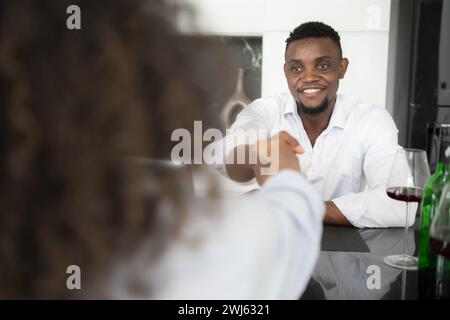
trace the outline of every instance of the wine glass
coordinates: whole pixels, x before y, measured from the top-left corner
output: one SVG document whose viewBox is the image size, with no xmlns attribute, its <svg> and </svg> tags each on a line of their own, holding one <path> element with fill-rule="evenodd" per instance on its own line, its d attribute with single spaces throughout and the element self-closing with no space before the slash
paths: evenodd
<svg viewBox="0 0 450 320">
<path fill-rule="evenodd" d="M 418 258 L 407 254 L 407 241 L 408 225 L 411 203 L 416 209 L 421 200 L 423 188 L 430 177 L 430 171 L 425 151 L 417 149 L 401 149 L 396 152 L 395 158 L 390 171 L 386 190 L 389 197 L 406 203 L 405 232 L 404 245 L 403 254 L 385 256 L 384 261 L 387 265 L 401 269 L 408 270 L 417 270 Z"/>
</svg>

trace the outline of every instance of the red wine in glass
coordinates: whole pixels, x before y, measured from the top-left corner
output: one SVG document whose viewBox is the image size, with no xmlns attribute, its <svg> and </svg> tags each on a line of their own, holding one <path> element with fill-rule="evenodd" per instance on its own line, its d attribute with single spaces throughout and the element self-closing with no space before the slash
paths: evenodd
<svg viewBox="0 0 450 320">
<path fill-rule="evenodd" d="M 407 202 L 420 202 L 422 199 L 422 188 L 406 187 L 390 187 L 388 188 L 387 189 L 387 195 L 391 198 L 395 199 L 396 200 Z"/>
</svg>

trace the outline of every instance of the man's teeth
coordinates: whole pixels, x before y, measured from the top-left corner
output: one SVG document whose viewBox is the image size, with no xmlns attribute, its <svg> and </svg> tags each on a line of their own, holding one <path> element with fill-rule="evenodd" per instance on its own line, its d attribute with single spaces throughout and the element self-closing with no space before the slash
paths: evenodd
<svg viewBox="0 0 450 320">
<path fill-rule="evenodd" d="M 322 89 L 315 88 L 313 89 L 304 89 L 303 92 L 306 93 L 316 93 L 320 91 Z"/>
</svg>

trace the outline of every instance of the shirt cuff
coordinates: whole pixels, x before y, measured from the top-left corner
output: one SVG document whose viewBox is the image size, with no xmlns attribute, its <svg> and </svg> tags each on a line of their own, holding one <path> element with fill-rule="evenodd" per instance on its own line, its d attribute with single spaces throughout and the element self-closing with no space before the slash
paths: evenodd
<svg viewBox="0 0 450 320">
<path fill-rule="evenodd" d="M 351 193 L 331 200 L 346 218 L 353 226 L 360 228 L 365 227 L 359 223 L 362 216 L 366 213 L 367 209 L 365 205 L 364 201 L 361 200 L 361 194 Z"/>
<path fill-rule="evenodd" d="M 384 190 L 377 189 L 358 193 L 354 193 L 342 196 L 332 200 L 339 209 L 351 224 L 359 228 L 375 228 L 398 227 L 404 227 L 406 222 L 405 203 L 389 198 Z M 414 224 L 415 217 L 415 213 L 417 209 L 417 202 L 410 205 L 410 210 L 408 225 Z"/>
</svg>

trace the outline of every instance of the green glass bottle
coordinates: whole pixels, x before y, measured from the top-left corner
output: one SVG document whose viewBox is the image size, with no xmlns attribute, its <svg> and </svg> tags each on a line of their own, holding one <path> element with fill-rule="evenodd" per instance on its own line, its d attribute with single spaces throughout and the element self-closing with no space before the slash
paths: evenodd
<svg viewBox="0 0 450 320">
<path fill-rule="evenodd" d="M 435 290 L 437 254 L 430 248 L 429 239 L 429 232 L 431 223 L 437 211 L 442 192 L 447 184 L 450 184 L 450 130 L 447 126 L 442 126 L 440 129 L 439 160 L 436 171 L 429 180 L 424 189 L 421 212 L 419 249 L 418 253 L 419 259 L 418 267 L 419 271 L 418 281 L 419 289 L 419 298 L 425 299 L 429 298 L 433 298 Z"/>
<path fill-rule="evenodd" d="M 442 192 L 441 199 L 439 203 L 439 207 L 434 217 L 430 227 L 430 232 L 429 236 L 431 249 L 437 254 L 436 269 L 435 277 L 434 294 L 433 299 L 441 299 L 450 300 L 450 186 L 448 183 Z"/>
</svg>

